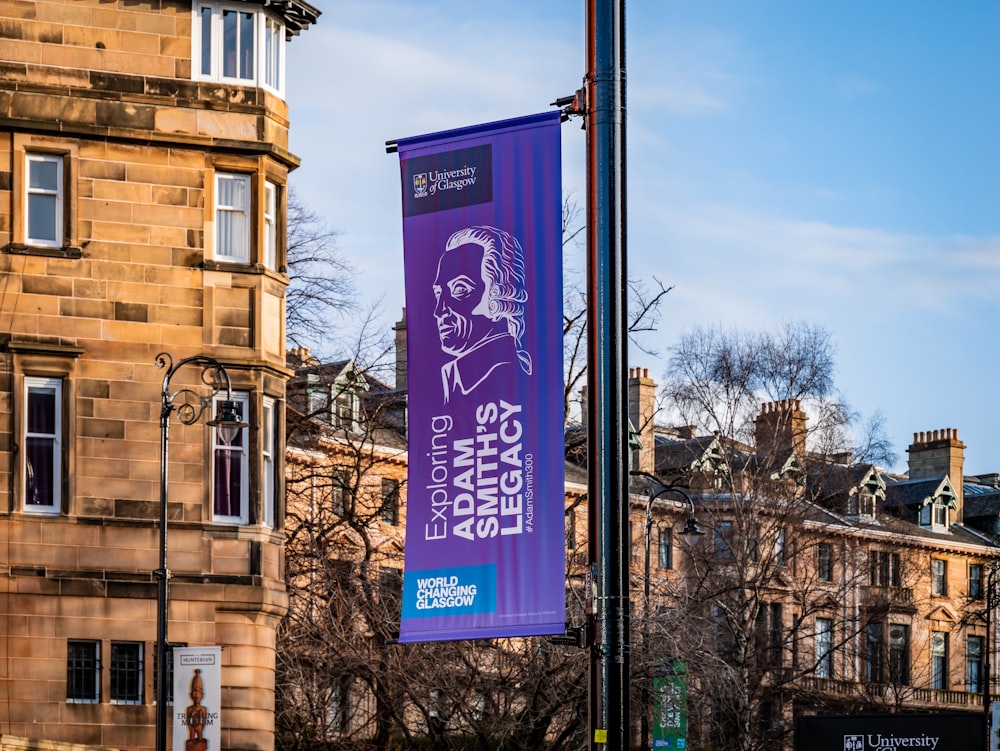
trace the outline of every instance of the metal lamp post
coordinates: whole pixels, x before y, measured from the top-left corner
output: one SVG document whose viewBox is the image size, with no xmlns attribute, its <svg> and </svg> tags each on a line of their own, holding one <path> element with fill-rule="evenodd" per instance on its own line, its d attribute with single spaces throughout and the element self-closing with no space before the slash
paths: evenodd
<svg viewBox="0 0 1000 751">
<path fill-rule="evenodd" d="M 655 500 L 666 493 L 673 492 L 683 496 L 690 506 L 690 514 L 683 529 L 677 534 L 684 536 L 699 536 L 705 534 L 698 526 L 697 522 L 694 502 L 688 493 L 676 486 L 665 484 L 653 474 L 639 470 L 631 470 L 630 475 L 648 480 L 652 486 L 646 503 L 645 534 L 644 589 L 643 597 L 644 617 L 648 622 L 648 614 L 650 597 L 652 509 Z M 643 748 L 648 748 L 648 737 L 649 733 L 647 709 L 644 705 L 641 721 L 641 740 Z M 645 630 L 643 631 L 643 646 L 646 647 Z"/>
<path fill-rule="evenodd" d="M 232 386 L 229 374 L 221 362 L 204 355 L 197 355 L 174 362 L 170 354 L 161 351 L 155 358 L 157 368 L 166 368 L 162 384 L 162 405 L 160 418 L 161 447 L 159 550 L 159 566 L 154 573 L 158 583 L 157 624 L 157 651 L 156 726 L 155 751 L 166 751 L 168 676 L 167 662 L 168 583 L 171 575 L 167 565 L 168 493 L 168 439 L 170 416 L 176 411 L 178 421 L 186 425 L 194 424 L 212 404 L 215 397 L 224 390 L 226 397 L 221 403 L 217 416 L 206 424 L 218 429 L 220 439 L 227 444 L 232 443 L 247 424 L 241 420 L 232 397 Z M 207 396 L 188 388 L 182 388 L 172 392 L 170 382 L 179 369 L 188 365 L 201 367 L 201 381 L 208 389 Z"/>
<path fill-rule="evenodd" d="M 992 747 L 995 730 L 992 726 L 992 711 L 991 680 L 993 680 L 992 671 L 992 652 L 994 647 L 991 631 L 993 627 L 992 611 L 998 603 L 997 583 L 996 578 L 1000 564 L 996 561 L 991 561 L 987 566 L 987 574 L 985 592 L 985 633 L 982 676 L 983 680 L 983 708 L 987 730 L 988 747 Z"/>
</svg>

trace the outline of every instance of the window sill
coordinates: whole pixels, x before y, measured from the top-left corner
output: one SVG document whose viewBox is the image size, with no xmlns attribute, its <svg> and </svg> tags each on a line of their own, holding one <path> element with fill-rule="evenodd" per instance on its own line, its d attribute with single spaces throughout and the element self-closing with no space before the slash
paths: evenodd
<svg viewBox="0 0 1000 751">
<path fill-rule="evenodd" d="M 262 275 L 270 271 L 260 264 L 252 264 L 248 262 L 210 260 L 206 260 L 201 263 L 201 268 L 207 271 L 219 271 L 233 273 L 238 273 Z"/>
<path fill-rule="evenodd" d="M 51 247 L 28 245 L 20 243 L 10 243 L 3 249 L 8 253 L 16 255 L 28 255 L 61 258 L 77 259 L 82 258 L 82 248 L 75 246 Z"/>
</svg>

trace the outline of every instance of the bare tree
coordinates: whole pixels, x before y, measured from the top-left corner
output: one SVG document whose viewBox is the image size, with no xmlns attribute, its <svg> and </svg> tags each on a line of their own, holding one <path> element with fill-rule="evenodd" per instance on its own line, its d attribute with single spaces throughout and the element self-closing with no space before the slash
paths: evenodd
<svg viewBox="0 0 1000 751">
<path fill-rule="evenodd" d="M 564 302 L 563 325 L 564 363 L 564 411 L 567 421 L 572 421 L 572 400 L 585 382 L 587 370 L 587 330 L 588 296 L 584 271 L 579 267 L 584 227 L 580 208 L 571 195 L 564 198 L 562 218 L 564 266 Z M 628 327 L 630 343 L 648 355 L 655 356 L 657 352 L 650 347 L 642 335 L 655 332 L 658 327 L 661 303 L 671 289 L 654 276 L 651 284 L 632 279 L 628 281 L 629 296 Z"/>
<path fill-rule="evenodd" d="M 868 568 L 849 529 L 828 513 L 823 501 L 854 486 L 864 466 L 850 460 L 858 451 L 852 441 L 855 416 L 836 395 L 833 386 L 834 349 L 829 335 L 819 327 L 791 323 L 775 334 L 702 328 L 684 337 L 674 348 L 664 392 L 668 408 L 687 425 L 698 426 L 705 438 L 680 443 L 673 462 L 657 465 L 665 484 L 682 487 L 696 500 L 700 520 L 709 532 L 693 544 L 683 543 L 684 567 L 648 583 L 653 592 L 635 627 L 649 643 L 639 654 L 637 675 L 646 682 L 658 661 L 684 656 L 690 680 L 693 747 L 756 751 L 785 745 L 791 735 L 791 697 L 822 707 L 826 694 L 810 681 L 833 679 L 833 659 L 855 645 L 866 627 L 850 604 Z M 889 445 L 880 435 L 870 435 L 861 442 L 870 449 Z"/>
<path fill-rule="evenodd" d="M 289 190 L 287 204 L 287 249 L 286 272 L 291 280 L 286 293 L 286 337 L 291 346 L 316 346 L 324 341 L 324 334 L 329 331 L 332 319 L 340 317 L 354 309 L 356 304 L 355 271 L 336 247 L 338 232 L 330 227 L 321 216 L 302 201 L 294 191 Z"/>
</svg>

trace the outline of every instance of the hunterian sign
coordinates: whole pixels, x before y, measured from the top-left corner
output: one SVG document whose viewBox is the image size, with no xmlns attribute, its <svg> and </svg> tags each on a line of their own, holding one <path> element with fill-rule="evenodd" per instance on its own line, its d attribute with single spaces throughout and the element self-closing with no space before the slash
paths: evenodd
<svg viewBox="0 0 1000 751">
<path fill-rule="evenodd" d="M 796 751 L 903 751 L 907 749 L 921 749 L 925 751 L 968 751 L 986 748 L 986 722 L 982 713 L 942 713 L 938 714 L 908 714 L 800 717 L 796 725 Z"/>
</svg>

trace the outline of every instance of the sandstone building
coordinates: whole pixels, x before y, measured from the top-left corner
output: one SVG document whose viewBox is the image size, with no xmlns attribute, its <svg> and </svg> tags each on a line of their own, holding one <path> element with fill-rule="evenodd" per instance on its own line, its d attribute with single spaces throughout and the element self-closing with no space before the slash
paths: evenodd
<svg viewBox="0 0 1000 751">
<path fill-rule="evenodd" d="M 684 665 L 688 684 L 687 747 L 701 751 L 748 748 L 791 749 L 795 718 L 807 714 L 982 711 L 989 663 L 991 694 L 996 696 L 996 619 L 987 624 L 988 605 L 996 605 L 1000 484 L 995 476 L 964 474 L 964 446 L 954 429 L 917 433 L 909 447 L 909 471 L 897 474 L 834 451 L 816 451 L 818 434 L 798 399 L 763 403 L 745 441 L 689 426 L 659 425 L 656 382 L 638 368 L 628 378 L 630 421 L 637 433 L 631 507 L 631 650 L 634 745 L 651 744 L 653 688 L 667 666 Z M 405 509 L 405 353 L 397 338 L 396 384 L 404 387 L 394 391 L 345 362 L 325 366 L 294 357 L 296 419 L 302 419 L 301 440 L 289 440 L 289 561 L 294 557 L 293 603 L 281 673 L 285 676 L 282 730 L 300 742 L 420 736 L 443 746 L 469 735 L 503 740 L 510 748 L 530 747 L 531 739 L 545 738 L 556 749 L 586 742 L 587 653 L 574 644 L 588 613 L 587 480 L 579 449 L 581 430 L 568 426 L 565 505 L 568 635 L 563 638 L 391 646 L 398 615 L 394 586 L 402 560 Z M 703 535 L 686 536 L 692 516 Z"/>
<path fill-rule="evenodd" d="M 0 734 L 43 740 L 143 750 L 154 746 L 156 624 L 160 475 L 161 351 L 178 361 L 203 354 L 222 362 L 231 377 L 235 401 L 249 426 L 227 447 L 202 420 L 189 426 L 172 417 L 169 455 L 169 644 L 223 646 L 221 738 L 224 749 L 272 749 L 275 629 L 286 608 L 282 560 L 283 419 L 286 378 L 284 328 L 284 210 L 288 174 L 298 163 L 288 151 L 288 111 L 283 99 L 285 44 L 316 21 L 319 12 L 303 0 L 269 2 L 53 0 L 0 0 L 0 424 Z M 170 386 L 206 394 L 199 367 L 178 370 Z"/>
</svg>

